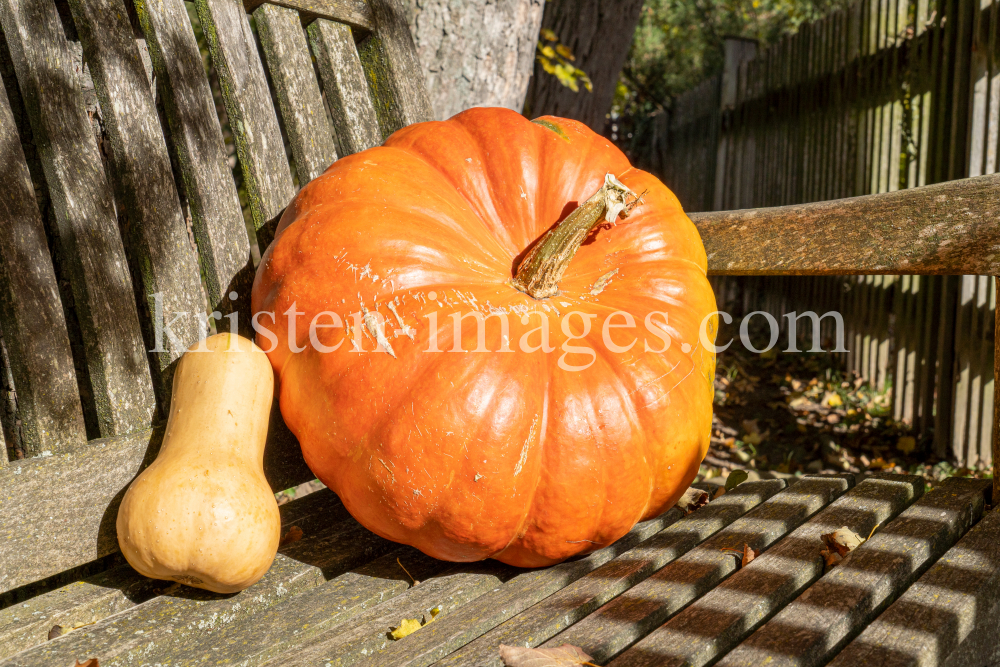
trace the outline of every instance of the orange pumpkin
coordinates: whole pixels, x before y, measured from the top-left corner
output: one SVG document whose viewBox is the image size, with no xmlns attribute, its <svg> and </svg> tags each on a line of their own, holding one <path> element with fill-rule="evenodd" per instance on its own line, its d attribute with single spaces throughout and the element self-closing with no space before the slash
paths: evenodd
<svg viewBox="0 0 1000 667">
<path fill-rule="evenodd" d="M 706 277 L 706 255 L 698 234 L 671 192 L 652 175 L 633 168 L 619 149 L 578 122 L 551 117 L 529 121 L 509 110 L 477 108 L 446 121 L 416 124 L 394 133 L 383 145 L 342 159 L 301 190 L 282 217 L 275 240 L 262 258 L 252 296 L 258 339 L 280 377 L 280 407 L 285 420 L 300 442 L 307 464 L 362 524 L 379 535 L 449 561 L 473 561 L 490 557 L 519 566 L 544 566 L 609 545 L 638 522 L 670 508 L 694 478 L 709 444 L 715 356 L 699 339 L 715 340 L 715 300 Z"/>
</svg>

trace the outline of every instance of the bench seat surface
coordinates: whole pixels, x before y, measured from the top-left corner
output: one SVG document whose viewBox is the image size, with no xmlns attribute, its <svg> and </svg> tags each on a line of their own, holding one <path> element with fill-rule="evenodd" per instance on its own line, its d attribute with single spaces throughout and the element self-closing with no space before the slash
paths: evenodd
<svg viewBox="0 0 1000 667">
<path fill-rule="evenodd" d="M 498 646 L 556 647 L 566 643 L 579 646 L 600 665 L 910 665 L 943 664 L 954 655 L 986 665 L 992 647 L 981 633 L 995 634 L 1000 574 L 1000 514 L 983 510 L 991 481 L 953 478 L 926 492 L 921 477 L 881 474 L 856 481 L 852 474 L 747 482 L 687 515 L 676 508 L 638 525 L 620 540 L 589 555 L 547 568 L 524 571 L 492 561 L 458 564 L 434 560 L 413 549 L 377 538 L 354 521 L 333 493 L 325 489 L 281 506 L 284 530 L 297 525 L 303 537 L 282 547 L 271 569 L 260 582 L 238 594 L 225 596 L 140 577 L 127 564 L 0 610 L 0 666 L 39 667 L 97 658 L 101 665 L 502 665 Z M 862 536 L 874 535 L 832 568 L 824 568 L 822 535 L 846 525 Z M 432 622 L 398 641 L 389 634 L 405 619 L 428 619 L 432 609 L 440 610 Z M 740 568 L 744 544 L 760 554 Z"/>
</svg>

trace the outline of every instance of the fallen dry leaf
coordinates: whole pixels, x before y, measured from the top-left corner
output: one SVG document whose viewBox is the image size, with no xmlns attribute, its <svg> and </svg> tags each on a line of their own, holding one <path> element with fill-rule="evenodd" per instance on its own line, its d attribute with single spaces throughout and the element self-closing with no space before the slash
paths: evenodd
<svg viewBox="0 0 1000 667">
<path fill-rule="evenodd" d="M 845 556 L 866 541 L 865 539 L 847 527 L 844 526 L 828 534 L 823 534 L 821 537 L 827 548 L 837 552 L 842 556 Z"/>
<path fill-rule="evenodd" d="M 401 639 L 411 634 L 422 627 L 421 622 L 417 619 L 402 619 L 398 627 L 391 631 L 391 637 L 395 640 Z"/>
<path fill-rule="evenodd" d="M 500 655 L 506 667 L 571 667 L 581 665 L 593 667 L 598 667 L 589 661 L 593 658 L 576 646 L 569 644 L 565 644 L 554 648 L 531 648 L 502 645 L 499 648 Z"/>
<path fill-rule="evenodd" d="M 303 535 L 303 531 L 298 526 L 292 525 L 279 542 L 279 548 L 288 544 L 296 542 L 302 539 Z"/>
<path fill-rule="evenodd" d="M 755 550 L 746 543 L 744 543 L 744 547 L 742 551 L 734 549 L 722 549 L 723 552 L 729 553 L 737 557 L 739 561 L 737 568 L 738 570 L 746 566 L 760 554 L 760 550 Z"/>
<path fill-rule="evenodd" d="M 94 658 L 89 659 L 82 663 L 76 660 L 74 665 L 70 667 L 99 667 L 98 659 Z"/>
<path fill-rule="evenodd" d="M 675 505 L 687 515 L 709 503 L 709 493 L 692 487 L 689 487 Z"/>
<path fill-rule="evenodd" d="M 424 615 L 423 622 L 417 619 L 402 619 L 399 626 L 390 633 L 391 637 L 395 640 L 401 639 L 434 621 L 441 611 L 441 607 L 434 607 L 429 613 Z"/>
<path fill-rule="evenodd" d="M 865 542 L 866 539 L 844 526 L 831 533 L 820 536 L 827 547 L 820 551 L 820 555 L 824 558 L 824 562 L 827 569 L 834 567 L 849 553 Z"/>
</svg>

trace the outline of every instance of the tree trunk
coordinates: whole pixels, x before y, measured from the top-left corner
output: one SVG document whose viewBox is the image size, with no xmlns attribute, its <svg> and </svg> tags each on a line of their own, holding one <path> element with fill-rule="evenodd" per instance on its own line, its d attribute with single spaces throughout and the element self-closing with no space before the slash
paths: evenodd
<svg viewBox="0 0 1000 667">
<path fill-rule="evenodd" d="M 520 111 L 530 76 L 542 14 L 543 0 L 407 0 L 408 20 L 425 76 L 432 105 L 437 118 L 445 119 L 465 109 L 476 106 L 500 106 Z"/>
<path fill-rule="evenodd" d="M 576 57 L 575 65 L 585 72 L 592 82 L 594 92 L 588 92 L 581 87 L 579 92 L 574 92 L 561 84 L 556 77 L 545 72 L 536 62 L 524 106 L 524 114 L 531 118 L 543 115 L 553 115 L 576 119 L 586 124 L 597 132 L 603 133 L 619 76 L 630 48 L 643 5 L 643 0 L 550 0 L 546 3 L 542 27 L 552 30 Z"/>
</svg>

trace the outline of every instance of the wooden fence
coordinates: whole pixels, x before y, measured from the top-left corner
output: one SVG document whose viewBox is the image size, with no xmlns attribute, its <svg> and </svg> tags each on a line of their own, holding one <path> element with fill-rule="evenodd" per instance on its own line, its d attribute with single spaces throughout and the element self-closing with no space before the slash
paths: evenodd
<svg viewBox="0 0 1000 667">
<path fill-rule="evenodd" d="M 664 177 L 688 210 L 728 210 L 819 201 L 888 191 L 997 172 L 1000 137 L 1000 87 L 999 0 L 863 0 L 814 23 L 763 51 L 743 40 L 728 40 L 724 74 L 675 99 L 670 113 L 658 119 L 649 154 L 639 159 Z M 993 392 L 994 282 L 984 276 L 878 276 L 714 279 L 723 306 L 746 312 L 764 309 L 778 317 L 788 312 L 839 310 L 844 316 L 849 350 L 844 359 L 846 369 L 892 391 L 894 418 L 909 424 L 939 456 L 953 456 L 959 464 L 973 466 L 989 463 Z"/>
</svg>

